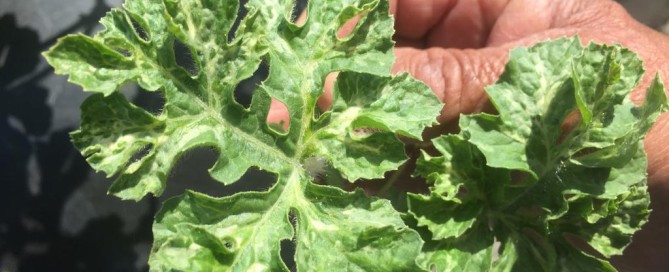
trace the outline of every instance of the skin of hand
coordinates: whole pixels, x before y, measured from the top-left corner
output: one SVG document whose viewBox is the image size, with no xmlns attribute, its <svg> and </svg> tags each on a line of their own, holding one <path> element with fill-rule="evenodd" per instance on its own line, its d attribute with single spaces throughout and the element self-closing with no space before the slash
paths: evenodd
<svg viewBox="0 0 669 272">
<path fill-rule="evenodd" d="M 643 61 L 647 71 L 638 88 L 632 92 L 631 98 L 637 105 L 643 101 L 646 89 L 655 75 L 659 73 L 665 84 L 669 85 L 669 37 L 653 30 L 636 21 L 616 2 L 609 0 L 422 0 L 390 0 L 391 12 L 395 18 L 396 61 L 392 72 L 407 72 L 426 83 L 445 104 L 439 118 L 440 126 L 427 133 L 434 135 L 450 130 L 456 125 L 459 114 L 493 110 L 484 91 L 484 87 L 495 82 L 503 70 L 510 49 L 519 46 L 528 46 L 547 39 L 579 35 L 582 41 L 608 44 L 619 43 L 637 53 Z M 650 219 L 640 232 L 634 235 L 632 243 L 622 255 L 611 260 L 620 271 L 666 271 L 669 264 L 669 150 L 669 113 L 663 113 L 644 140 L 645 149 L 648 157 L 648 183 L 652 202 Z M 285 106 L 274 101 L 267 122 L 288 121 Z M 331 87 L 336 75 L 332 74 L 327 80 L 325 93 L 319 101 L 319 106 L 325 110 L 332 102 Z M 340 37 L 350 32 L 355 26 L 356 21 L 350 21 L 340 31 Z"/>
</svg>

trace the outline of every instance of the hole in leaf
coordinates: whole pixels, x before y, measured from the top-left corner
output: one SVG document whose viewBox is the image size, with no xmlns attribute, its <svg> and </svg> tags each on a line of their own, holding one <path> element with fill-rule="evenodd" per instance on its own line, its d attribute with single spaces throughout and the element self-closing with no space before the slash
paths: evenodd
<svg viewBox="0 0 669 272">
<path fill-rule="evenodd" d="M 197 64 L 194 58 L 193 53 L 187 45 L 180 41 L 175 39 L 173 43 L 173 49 L 176 63 L 185 70 L 192 76 L 196 76 L 199 72 L 198 69 Z"/>
<path fill-rule="evenodd" d="M 149 91 L 142 88 L 137 84 L 133 82 L 129 82 L 122 86 L 119 91 L 125 95 L 132 104 L 156 116 L 160 115 L 163 110 L 165 102 L 162 91 L 161 90 Z"/>
<path fill-rule="evenodd" d="M 148 33 L 142 25 L 130 15 L 129 14 L 131 24 L 132 24 L 134 30 L 138 37 L 145 41 L 150 41 L 150 37 Z"/>
<path fill-rule="evenodd" d="M 364 21 L 364 17 L 367 13 L 362 13 L 353 17 L 347 21 L 338 29 L 337 34 L 337 38 L 344 40 L 348 38 L 358 26 L 358 24 Z"/>
<path fill-rule="evenodd" d="M 261 192 L 266 191 L 273 187 L 276 182 L 277 182 L 278 178 L 276 174 L 256 168 L 250 168 L 238 181 L 233 184 L 226 186 L 226 192 L 229 196 L 235 194 L 239 192 L 250 191 L 256 191 Z"/>
<path fill-rule="evenodd" d="M 245 6 L 248 1 L 249 0 L 240 0 L 239 3 L 237 15 L 236 19 L 227 35 L 227 39 L 228 43 L 231 43 L 234 39 L 236 37 L 236 33 L 241 23 L 242 19 L 246 17 L 248 11 Z"/>
<path fill-rule="evenodd" d="M 291 21 L 297 25 L 298 26 L 303 26 L 306 22 L 308 15 L 308 1 L 306 0 L 297 0 L 291 14 Z"/>
<path fill-rule="evenodd" d="M 132 54 L 128 50 L 121 48 L 114 48 L 115 51 L 127 58 L 128 57 L 132 56 Z"/>
<path fill-rule="evenodd" d="M 326 77 L 324 81 L 323 87 L 323 91 L 321 95 L 317 101 L 315 113 L 316 113 L 315 119 L 319 119 L 322 114 L 328 111 L 332 108 L 333 102 L 333 96 L 336 80 L 339 73 L 337 72 L 330 72 Z"/>
<path fill-rule="evenodd" d="M 303 164 L 304 168 L 308 174 L 312 177 L 315 183 L 320 184 L 324 184 L 326 177 L 329 165 L 326 159 L 321 157 L 309 157 L 304 160 Z"/>
<path fill-rule="evenodd" d="M 169 186 L 166 187 L 166 191 L 161 199 L 165 199 L 177 195 L 181 194 L 187 189 L 205 193 L 212 196 L 220 197 L 233 195 L 240 192 L 255 191 L 266 191 L 273 186 L 277 181 L 277 176 L 273 173 L 252 168 L 248 169 L 246 173 L 238 180 L 234 184 L 226 185 L 212 178 L 208 170 L 214 165 L 218 158 L 218 150 L 211 147 L 198 147 L 189 150 L 180 157 L 172 170 L 168 179 Z"/>
<path fill-rule="evenodd" d="M 280 254 L 281 258 L 284 263 L 288 267 L 290 271 L 296 271 L 295 255 L 296 249 L 296 240 L 298 220 L 297 214 L 295 210 L 291 209 L 288 215 L 289 220 L 293 229 L 294 236 L 290 239 L 285 239 L 281 241 L 280 248 Z"/>
<path fill-rule="evenodd" d="M 258 67 L 251 77 L 243 80 L 235 87 L 234 94 L 234 98 L 239 104 L 248 109 L 251 103 L 253 94 L 256 88 L 268 77 L 269 73 L 269 62 L 264 58 Z"/>
<path fill-rule="evenodd" d="M 154 145 L 150 144 L 143 147 L 135 153 L 132 157 L 130 161 L 134 163 L 135 162 L 139 161 L 143 158 L 148 155 L 153 148 L 153 146 Z"/>
<path fill-rule="evenodd" d="M 276 132 L 281 134 L 285 133 L 289 131 L 290 123 L 290 118 L 288 109 L 284 103 L 276 99 L 272 99 L 270 107 L 270 114 L 268 114 L 266 122 L 270 128 Z"/>
<path fill-rule="evenodd" d="M 161 115 L 164 108 L 165 100 L 162 91 L 158 90 L 154 91 L 147 91 L 142 89 L 138 87 L 140 90 L 134 98 L 133 100 L 133 104 L 156 116 Z"/>
<path fill-rule="evenodd" d="M 311 177 L 313 183 L 323 185 L 327 185 L 339 188 L 343 190 L 352 190 L 353 188 L 352 184 L 345 179 L 340 172 L 336 169 L 324 158 L 315 156 L 317 157 L 309 157 L 303 160 L 303 166 L 305 170 Z"/>
<path fill-rule="evenodd" d="M 360 127 L 353 129 L 351 132 L 352 136 L 359 138 L 366 138 L 371 136 L 374 134 L 384 132 L 382 129 L 370 127 Z"/>
<path fill-rule="evenodd" d="M 564 142 L 574 129 L 578 127 L 581 122 L 581 116 L 580 112 L 577 108 L 576 110 L 571 111 L 564 119 L 561 125 L 560 130 L 560 136 L 558 137 L 557 144 L 560 144 Z"/>
<path fill-rule="evenodd" d="M 231 253 L 235 251 L 236 245 L 234 238 L 226 237 L 222 239 L 221 242 L 226 251 Z"/>
</svg>

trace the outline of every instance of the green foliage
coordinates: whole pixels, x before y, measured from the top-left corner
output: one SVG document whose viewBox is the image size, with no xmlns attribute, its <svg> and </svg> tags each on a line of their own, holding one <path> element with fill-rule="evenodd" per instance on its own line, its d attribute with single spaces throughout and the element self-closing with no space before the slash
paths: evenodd
<svg viewBox="0 0 669 272">
<path fill-rule="evenodd" d="M 154 222 L 154 243 L 149 262 L 153 271 L 288 271 L 280 255 L 281 240 L 294 240 L 297 271 L 410 271 L 433 268 L 439 271 L 537 270 L 613 270 L 604 258 L 621 253 L 633 233 L 647 221 L 649 199 L 645 188 L 645 158 L 640 141 L 659 113 L 667 107 L 663 85 L 656 80 L 647 93 L 647 102 L 638 108 L 625 98 L 642 76 L 643 66 L 634 54 L 618 46 L 581 45 L 577 39 L 563 39 L 513 51 L 501 80 L 487 90 L 500 115 L 478 114 L 461 117 L 461 134 L 444 136 L 433 141 L 439 155 L 425 153 L 417 163 L 417 174 L 426 178 L 432 186 L 430 195 L 408 195 L 410 218 L 395 210 L 388 201 L 311 182 L 319 162 L 327 161 L 328 174 L 349 180 L 382 178 L 386 172 L 398 169 L 408 158 L 398 136 L 420 140 L 423 129 L 434 124 L 442 106 L 426 85 L 406 75 L 391 76 L 393 23 L 386 0 L 309 0 L 308 19 L 301 27 L 290 21 L 294 0 L 250 0 L 233 39 L 228 42 L 238 12 L 238 0 L 127 0 L 122 9 L 113 9 L 101 21 L 105 28 L 93 37 L 73 35 L 64 37 L 44 55 L 58 74 L 68 74 L 70 81 L 93 93 L 82 105 L 82 128 L 72 133 L 72 140 L 94 169 L 116 178 L 109 191 L 124 199 L 139 200 L 148 194 L 161 195 L 172 168 L 184 152 L 201 146 L 216 149 L 219 157 L 209 173 L 224 185 L 234 183 L 251 167 L 275 173 L 279 181 L 265 192 L 245 192 L 217 199 L 191 190 L 166 202 Z M 160 91 L 165 99 L 163 111 L 155 116 L 129 102 L 117 89 L 131 81 L 149 91 Z M 270 65 L 269 77 L 258 86 L 248 109 L 233 99 L 236 85 L 252 75 L 264 58 Z M 290 127 L 283 132 L 266 123 L 271 97 L 283 102 L 289 111 Z M 316 107 L 327 74 L 340 72 L 335 84 L 333 108 L 321 114 Z M 192 55 L 195 72 L 180 66 L 175 59 L 175 43 L 183 43 Z M 338 29 L 349 19 L 362 16 L 354 31 L 343 39 L 337 36 Z M 563 130 L 562 123 L 575 112 L 580 118 L 573 130 Z M 586 252 L 571 243 L 583 240 L 599 253 Z"/>
<path fill-rule="evenodd" d="M 245 193 L 218 199 L 191 191 L 167 202 L 156 218 L 154 229 L 155 240 L 150 262 L 153 271 L 211 271 L 224 270 L 278 271 L 287 269 L 280 257 L 280 242 L 286 239 L 296 240 L 296 265 L 299 270 L 328 270 L 333 267 L 349 270 L 400 271 L 417 270 L 415 260 L 422 244 L 418 234 L 406 226 L 388 201 L 367 197 L 360 192 L 348 193 L 336 188 L 315 185 L 303 165 L 310 157 L 324 158 L 348 180 L 382 178 L 384 173 L 397 168 L 408 159 L 398 135 L 419 139 L 424 128 L 433 124 L 442 106 L 426 85 L 405 75 L 390 77 L 390 67 L 393 62 L 392 19 L 388 13 L 388 2 L 375 0 L 310 1 L 309 18 L 301 28 L 289 21 L 294 1 L 248 1 L 247 12 L 231 42 L 227 38 L 238 11 L 237 1 L 190 1 L 128 0 L 122 9 L 113 9 L 102 21 L 105 29 L 93 37 L 73 35 L 62 38 L 45 56 L 58 73 L 70 75 L 69 80 L 94 93 L 82 105 L 82 128 L 72 134 L 73 141 L 95 169 L 117 177 L 109 192 L 122 198 L 138 200 L 150 193 L 158 196 L 163 192 L 171 169 L 182 154 L 196 147 L 210 147 L 219 151 L 219 158 L 209 173 L 224 184 L 236 182 L 251 166 L 278 174 L 278 183 L 267 192 Z M 133 105 L 117 89 L 128 81 L 135 81 L 146 90 L 163 92 L 165 105 L 161 115 L 155 116 Z M 246 109 L 234 100 L 234 88 L 257 69 L 263 59 L 268 59 L 270 75 L 256 90 L 250 108 Z M 287 132 L 277 132 L 266 124 L 271 96 L 281 101 L 289 108 L 291 124 Z M 315 105 L 321 94 L 325 78 L 330 72 L 340 72 L 336 85 L 335 106 L 320 116 Z M 197 73 L 193 75 L 175 61 L 174 44 L 179 40 L 192 52 Z M 360 14 L 365 15 L 352 34 L 339 39 L 336 34 L 343 23 Z M 132 160 L 136 154 L 147 150 L 142 158 Z M 289 213 L 295 217 L 295 227 L 289 221 Z M 143 31 L 138 32 L 132 23 L 139 25 Z"/>
<path fill-rule="evenodd" d="M 425 153 L 418 162 L 417 173 L 432 183 L 430 195 L 410 195 L 409 206 L 419 225 L 428 228 L 431 239 L 426 244 L 419 259 L 424 268 L 435 266 L 440 271 L 616 271 L 605 259 L 622 253 L 634 233 L 647 221 L 649 200 L 646 190 L 646 158 L 642 146 L 643 137 L 659 114 L 667 109 L 667 100 L 664 88 L 657 78 L 646 92 L 646 102 L 637 107 L 626 97 L 643 75 L 642 63 L 635 54 L 619 46 L 590 45 L 584 48 L 577 38 L 543 42 L 532 47 L 513 50 L 504 72 L 498 82 L 486 89 L 499 114 L 474 114 L 460 117 L 460 134 L 443 136 L 432 141 L 442 155 L 435 157 Z"/>
</svg>

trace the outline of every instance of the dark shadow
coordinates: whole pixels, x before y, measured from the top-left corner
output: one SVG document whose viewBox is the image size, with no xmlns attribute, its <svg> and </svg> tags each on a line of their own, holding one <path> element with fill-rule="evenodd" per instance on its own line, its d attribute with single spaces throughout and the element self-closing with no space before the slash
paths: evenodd
<svg viewBox="0 0 669 272">
<path fill-rule="evenodd" d="M 173 43 L 173 49 L 175 56 L 175 60 L 177 64 L 186 71 L 192 76 L 195 77 L 199 72 L 198 65 L 194 59 L 192 49 L 188 47 L 189 46 L 176 38 Z"/>
<path fill-rule="evenodd" d="M 138 258 L 135 247 L 138 242 L 150 243 L 152 217 L 158 207 L 152 207 L 135 229 L 128 233 L 123 231 L 124 221 L 115 214 L 94 218 L 86 222 L 82 230 L 74 234 L 65 234 L 62 229 L 64 208 L 73 193 L 90 179 L 91 169 L 70 142 L 68 134 L 73 128 L 57 131 L 51 130 L 54 109 L 48 102 L 50 91 L 41 84 L 46 76 L 53 74 L 53 70 L 40 65 L 42 51 L 54 44 L 57 38 L 75 31 L 90 33 L 97 27 L 98 21 L 110 8 L 103 0 L 98 0 L 91 12 L 53 37 L 41 42 L 36 30 L 19 26 L 15 14 L 6 14 L 0 17 L 0 98 L 0 225 L 0 269 L 8 271 L 139 271 L 136 262 Z M 147 270 L 146 266 L 140 266 L 140 270 Z"/>
<path fill-rule="evenodd" d="M 295 210 L 291 209 L 288 215 L 288 219 L 290 222 L 293 230 L 294 236 L 290 239 L 285 239 L 280 242 L 280 255 L 283 262 L 288 267 L 290 271 L 297 271 L 295 259 L 296 249 L 296 245 L 298 221 L 299 219 Z"/>
<path fill-rule="evenodd" d="M 236 36 L 236 33 L 240 25 L 241 21 L 241 19 L 245 17 L 247 15 L 248 11 L 245 6 L 248 1 L 249 0 L 239 0 L 239 4 L 238 8 L 237 17 L 230 30 L 227 35 L 227 39 L 229 43 L 233 41 Z"/>
<path fill-rule="evenodd" d="M 10 185 L 24 185 L 19 189 L 14 189 L 15 195 L 2 197 L 1 207 L 12 207 L 10 212 L 3 212 L 2 224 L 6 224 L 7 231 L 0 240 L 8 243 L 2 245 L 3 254 L 9 252 L 16 257 L 20 271 L 138 271 L 135 267 L 137 257 L 133 247 L 140 242 L 150 243 L 152 217 L 158 207 L 151 200 L 147 200 L 152 207 L 143 217 L 137 228 L 130 233 L 123 233 L 123 223 L 120 217 L 115 214 L 90 220 L 81 231 L 73 235 L 62 232 L 62 224 L 64 207 L 74 192 L 85 183 L 90 175 L 90 168 L 77 151 L 72 148 L 66 130 L 52 133 L 48 141 L 33 145 L 37 160 L 38 170 L 42 179 L 39 194 L 32 194 L 27 190 L 26 181 L 14 181 Z M 17 200 L 23 205 L 17 206 Z"/>
<path fill-rule="evenodd" d="M 208 171 L 214 164 L 218 157 L 218 152 L 212 148 L 202 147 L 193 149 L 188 151 L 181 157 L 172 170 L 167 182 L 167 187 L 164 193 L 161 197 L 163 201 L 174 196 L 182 194 L 186 189 L 199 192 L 212 196 L 219 197 L 230 196 L 239 192 L 250 191 L 266 191 L 274 185 L 277 180 L 277 175 L 254 168 L 249 169 L 238 181 L 230 185 L 226 185 L 212 178 Z"/>
<path fill-rule="evenodd" d="M 291 21 L 295 22 L 305 10 L 307 8 L 308 4 L 308 0 L 297 0 L 294 8 L 291 15 Z"/>
<path fill-rule="evenodd" d="M 244 107 L 248 109 L 250 107 L 254 90 L 268 77 L 269 73 L 269 62 L 265 59 L 263 59 L 256 70 L 251 77 L 243 80 L 235 87 L 234 94 L 235 101 Z"/>
<path fill-rule="evenodd" d="M 29 180 L 31 175 L 28 162 L 33 158 L 35 147 L 31 137 L 43 136 L 50 126 L 51 110 L 46 104 L 47 90 L 35 85 L 33 80 L 24 80 L 25 83 L 16 83 L 25 75 L 33 72 L 38 65 L 40 45 L 37 33 L 31 29 L 17 27 L 15 15 L 9 14 L 0 18 L 0 50 L 0 178 L 2 185 L 0 192 L 0 223 L 5 230 L 0 235 L 14 236 L 10 222 L 19 220 L 21 216 L 20 208 L 27 206 L 31 203 L 31 192 Z M 0 238 L 0 250 L 7 248 L 9 239 Z"/>
<path fill-rule="evenodd" d="M 160 115 L 164 108 L 165 100 L 162 91 L 147 91 L 143 90 L 137 86 L 136 87 L 138 91 L 132 100 L 133 104 L 156 116 Z"/>
</svg>

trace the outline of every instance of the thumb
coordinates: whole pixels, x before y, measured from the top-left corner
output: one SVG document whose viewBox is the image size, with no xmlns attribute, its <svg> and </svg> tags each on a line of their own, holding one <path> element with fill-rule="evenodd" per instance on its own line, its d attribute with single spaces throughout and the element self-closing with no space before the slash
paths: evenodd
<svg viewBox="0 0 669 272">
<path fill-rule="evenodd" d="M 484 91 L 485 87 L 495 82 L 503 71 L 508 55 L 508 47 L 490 47 L 479 49 L 457 49 L 435 48 L 424 49 L 406 48 L 395 48 L 396 60 L 393 69 L 393 73 L 407 72 L 427 84 L 445 105 L 438 120 L 441 124 L 447 124 L 457 119 L 460 113 L 468 113 L 493 110 Z"/>
</svg>

